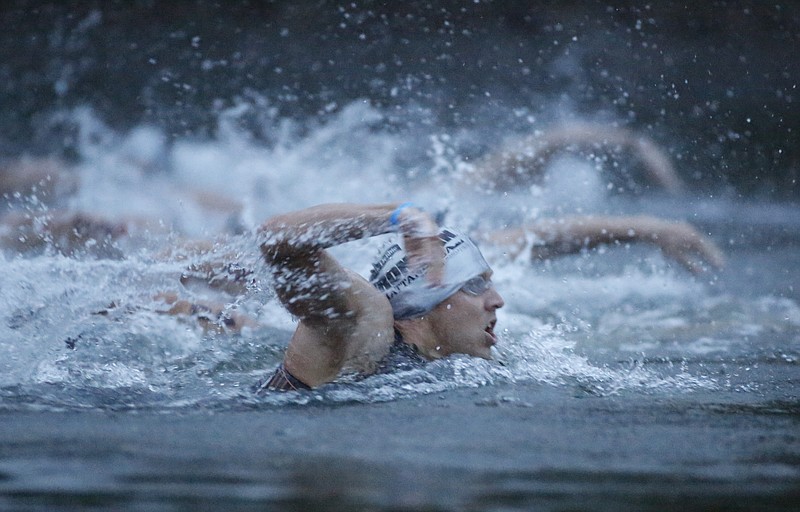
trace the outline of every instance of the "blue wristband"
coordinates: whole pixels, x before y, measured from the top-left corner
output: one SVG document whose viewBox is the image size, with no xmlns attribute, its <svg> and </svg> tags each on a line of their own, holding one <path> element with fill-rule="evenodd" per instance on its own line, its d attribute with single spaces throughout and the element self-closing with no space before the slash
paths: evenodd
<svg viewBox="0 0 800 512">
<path fill-rule="evenodd" d="M 399 221 L 399 216 L 404 209 L 409 207 L 413 207 L 414 203 L 410 202 L 406 202 L 399 205 L 393 212 L 390 217 L 389 221 L 391 226 L 396 226 Z"/>
</svg>

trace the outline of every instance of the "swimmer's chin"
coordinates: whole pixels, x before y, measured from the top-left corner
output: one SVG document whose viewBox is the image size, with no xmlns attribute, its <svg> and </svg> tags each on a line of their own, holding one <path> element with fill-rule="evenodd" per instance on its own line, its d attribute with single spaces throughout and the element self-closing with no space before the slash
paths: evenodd
<svg viewBox="0 0 800 512">
<path fill-rule="evenodd" d="M 494 360 L 492 347 L 485 347 L 487 348 L 482 348 L 470 355 L 475 357 L 487 360 Z"/>
</svg>

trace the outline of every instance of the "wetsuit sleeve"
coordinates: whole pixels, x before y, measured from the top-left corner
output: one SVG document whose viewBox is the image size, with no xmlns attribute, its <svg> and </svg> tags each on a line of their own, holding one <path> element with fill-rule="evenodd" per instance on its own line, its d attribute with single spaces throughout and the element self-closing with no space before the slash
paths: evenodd
<svg viewBox="0 0 800 512">
<path fill-rule="evenodd" d="M 265 381 L 263 379 L 257 383 L 254 390 L 258 395 L 269 391 L 286 391 L 309 390 L 312 388 L 295 377 L 284 367 L 283 363 L 281 363 L 270 378 Z"/>
</svg>

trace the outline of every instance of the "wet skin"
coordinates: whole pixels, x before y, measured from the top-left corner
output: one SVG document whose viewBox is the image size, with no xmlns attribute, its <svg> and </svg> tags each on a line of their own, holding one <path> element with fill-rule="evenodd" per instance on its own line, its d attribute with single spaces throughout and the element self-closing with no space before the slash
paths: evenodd
<svg viewBox="0 0 800 512">
<path fill-rule="evenodd" d="M 498 342 L 494 330 L 497 320 L 496 311 L 505 305 L 503 299 L 491 283 L 491 270 L 482 275 L 490 285 L 477 296 L 464 290 L 460 290 L 438 305 L 428 314 L 434 337 L 437 341 L 436 354 L 441 357 L 459 353 L 491 360 L 491 348 Z"/>
</svg>

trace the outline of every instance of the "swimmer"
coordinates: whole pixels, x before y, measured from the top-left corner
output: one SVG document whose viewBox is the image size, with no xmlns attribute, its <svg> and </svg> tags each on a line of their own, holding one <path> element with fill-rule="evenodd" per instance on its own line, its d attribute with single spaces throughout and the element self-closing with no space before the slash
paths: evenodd
<svg viewBox="0 0 800 512">
<path fill-rule="evenodd" d="M 504 306 L 504 300 L 492 283 L 492 270 L 473 240 L 459 231 L 439 227 L 429 215 L 409 203 L 386 205 L 327 204 L 269 218 L 259 229 L 260 248 L 273 276 L 277 298 L 300 321 L 286 349 L 284 360 L 272 376 L 256 386 L 257 391 L 311 389 L 332 381 L 344 371 L 370 374 L 392 365 L 392 358 L 413 359 L 424 362 L 459 353 L 490 360 L 496 339 L 497 310 Z M 531 247 L 534 257 L 549 257 L 603 244 L 622 242 L 650 242 L 691 269 L 699 272 L 699 259 L 716 266 L 722 263 L 721 255 L 714 245 L 686 224 L 644 217 L 619 218 L 585 217 L 496 232 L 481 237 L 484 241 L 503 245 L 519 253 L 525 248 L 522 242 L 531 234 L 542 242 Z M 375 263 L 369 280 L 344 267 L 326 250 L 339 244 L 393 232 L 399 234 L 402 243 L 390 245 Z"/>
<path fill-rule="evenodd" d="M 596 159 L 606 152 L 612 156 L 612 161 L 617 161 L 622 152 L 629 153 L 639 163 L 648 181 L 672 195 L 685 191 L 686 187 L 665 151 L 649 138 L 627 129 L 605 124 L 573 122 L 554 127 L 543 133 L 513 138 L 478 160 L 473 171 L 466 176 L 467 182 L 497 191 L 504 191 L 541 182 L 546 170 L 555 157 L 564 153 L 581 154 Z"/>
<path fill-rule="evenodd" d="M 80 170 L 57 158 L 19 157 L 21 158 L 0 160 L 0 250 L 27 255 L 34 255 L 49 249 L 66 256 L 88 255 L 103 258 L 122 258 L 122 253 L 113 246 L 113 242 L 134 233 L 160 233 L 167 234 L 164 219 L 131 214 L 108 218 L 86 211 L 74 211 L 69 203 L 77 202 L 77 196 L 82 186 Z M 176 202 L 200 210 L 209 224 L 214 219 L 224 234 L 239 234 L 245 231 L 241 218 L 244 206 L 242 202 L 215 191 L 204 190 L 180 184 L 169 191 Z M 155 171 L 142 162 L 129 162 L 128 172 L 151 178 Z M 175 226 L 169 226 L 171 232 L 177 231 Z"/>
<path fill-rule="evenodd" d="M 48 250 L 67 256 L 81 255 L 107 259 L 123 259 L 123 254 L 113 243 L 128 233 L 128 228 L 124 223 L 110 221 L 91 214 L 77 213 L 61 210 L 51 210 L 45 215 L 34 216 L 28 213 L 13 212 L 3 217 L 0 223 L 0 249 L 27 255 L 40 254 Z"/>
</svg>

